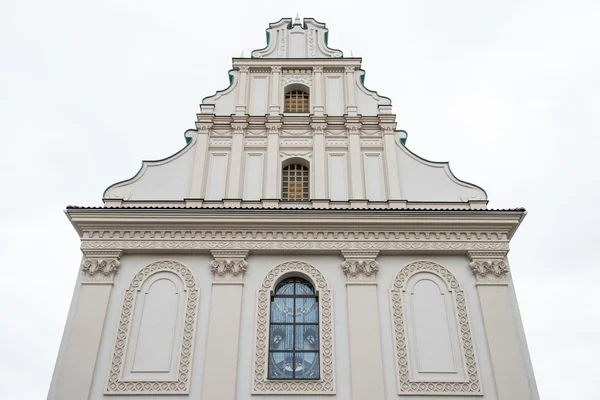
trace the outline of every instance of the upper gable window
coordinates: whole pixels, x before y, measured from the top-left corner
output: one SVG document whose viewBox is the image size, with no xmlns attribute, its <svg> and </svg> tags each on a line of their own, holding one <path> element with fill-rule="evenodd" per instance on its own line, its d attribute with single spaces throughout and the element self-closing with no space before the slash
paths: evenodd
<svg viewBox="0 0 600 400">
<path fill-rule="evenodd" d="M 282 188 L 281 199 L 285 201 L 309 201 L 309 168 L 306 166 L 299 163 L 293 163 L 282 168 Z"/>
<path fill-rule="evenodd" d="M 309 104 L 310 104 L 308 91 L 296 88 L 293 88 L 285 92 L 284 103 L 284 113 L 310 113 Z"/>
</svg>

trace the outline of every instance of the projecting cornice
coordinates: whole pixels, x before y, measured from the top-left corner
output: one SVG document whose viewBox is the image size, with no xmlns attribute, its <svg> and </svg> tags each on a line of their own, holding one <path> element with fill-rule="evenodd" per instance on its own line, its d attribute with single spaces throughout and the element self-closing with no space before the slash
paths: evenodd
<svg viewBox="0 0 600 400">
<path fill-rule="evenodd" d="M 81 248 L 85 250 L 149 250 L 154 249 L 179 251 L 186 250 L 296 250 L 317 251 L 322 250 L 343 251 L 423 251 L 446 252 L 489 251 L 508 251 L 510 238 L 522 220 L 524 212 L 450 211 L 376 211 L 346 210 L 340 213 L 329 210 L 252 210 L 230 209 L 226 210 L 196 209 L 129 210 L 124 209 L 70 209 L 66 212 L 82 238 Z"/>
</svg>

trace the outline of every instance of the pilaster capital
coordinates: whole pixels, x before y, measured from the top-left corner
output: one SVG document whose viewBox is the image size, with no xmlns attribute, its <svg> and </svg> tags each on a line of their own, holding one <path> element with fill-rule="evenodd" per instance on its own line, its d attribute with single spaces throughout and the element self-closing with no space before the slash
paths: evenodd
<svg viewBox="0 0 600 400">
<path fill-rule="evenodd" d="M 313 72 L 316 73 L 322 73 L 323 71 L 323 67 L 321 66 L 315 66 L 317 67 L 313 67 Z"/>
<path fill-rule="evenodd" d="M 348 73 L 353 73 L 355 70 L 355 66 L 345 66 L 344 69 L 345 72 Z"/>
<path fill-rule="evenodd" d="M 243 277 L 247 269 L 248 264 L 245 259 L 249 253 L 248 250 L 213 250 L 211 253 L 215 259 L 211 263 L 211 270 L 213 273 L 213 282 L 234 283 L 239 283 L 243 282 Z"/>
<path fill-rule="evenodd" d="M 360 123 L 346 123 L 345 126 L 348 132 L 348 134 L 352 135 L 353 134 L 359 134 L 361 129 L 362 124 Z"/>
<path fill-rule="evenodd" d="M 271 69 L 272 72 L 280 73 L 282 69 L 282 67 L 280 66 L 272 66 Z"/>
<path fill-rule="evenodd" d="M 397 125 L 394 123 L 392 124 L 380 124 L 381 127 L 384 135 L 394 134 Z"/>
<path fill-rule="evenodd" d="M 84 274 L 83 284 L 112 284 L 120 266 L 120 258 L 122 251 L 101 251 L 87 250 L 84 251 L 85 259 L 82 264 L 82 270 Z"/>
<path fill-rule="evenodd" d="M 247 123 L 237 123 L 233 122 L 235 123 L 231 123 L 232 133 L 235 134 L 243 134 L 248 125 Z"/>
<path fill-rule="evenodd" d="M 212 123 L 206 123 L 196 122 L 196 128 L 199 134 L 209 134 L 214 124 Z"/>
<path fill-rule="evenodd" d="M 376 282 L 376 276 L 379 269 L 379 265 L 376 259 L 379 252 L 377 251 L 342 251 L 345 261 L 342 262 L 341 267 L 347 278 L 347 282 L 372 283 Z"/>
<path fill-rule="evenodd" d="M 311 128 L 312 128 L 314 133 L 320 134 L 324 134 L 327 127 L 327 123 L 311 123 Z"/>
<path fill-rule="evenodd" d="M 250 68 L 249 66 L 239 66 L 239 71 L 244 73 L 248 73 Z"/>
<path fill-rule="evenodd" d="M 269 134 L 278 134 L 282 126 L 282 123 L 265 123 L 265 127 L 267 128 Z"/>
<path fill-rule="evenodd" d="M 503 285 L 507 284 L 506 276 L 509 271 L 508 265 L 505 260 L 507 252 L 505 251 L 469 251 L 468 254 L 471 259 L 470 266 L 477 279 L 478 283 Z"/>
</svg>

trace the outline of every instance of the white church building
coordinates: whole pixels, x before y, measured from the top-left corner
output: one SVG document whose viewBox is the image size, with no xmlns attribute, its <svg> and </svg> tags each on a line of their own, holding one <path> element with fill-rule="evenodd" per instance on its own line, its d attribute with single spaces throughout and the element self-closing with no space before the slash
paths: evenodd
<svg viewBox="0 0 600 400">
<path fill-rule="evenodd" d="M 525 215 L 525 209 L 488 210 L 485 190 L 454 177 L 447 164 L 425 160 L 406 148 L 406 132 L 398 130 L 390 99 L 366 88 L 360 58 L 343 56 L 341 51 L 328 47 L 327 27 L 313 19 L 285 18 L 268 26 L 266 48 L 253 51 L 250 58 L 234 58 L 229 87 L 203 99 L 194 129 L 185 132 L 187 144 L 177 153 L 162 160 L 145 162 L 135 176 L 110 186 L 103 195 L 103 207 L 68 207 L 66 213 L 80 237 L 83 257 L 49 393 L 49 400 L 154 399 L 185 400 L 308 399 L 376 400 L 383 399 L 444 399 L 522 400 L 539 398 L 510 272 L 507 256 L 510 241 Z"/>
</svg>

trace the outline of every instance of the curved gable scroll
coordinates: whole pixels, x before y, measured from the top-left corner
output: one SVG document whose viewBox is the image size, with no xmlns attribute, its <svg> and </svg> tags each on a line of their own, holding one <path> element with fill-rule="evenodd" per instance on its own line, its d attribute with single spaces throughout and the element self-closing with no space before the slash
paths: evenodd
<svg viewBox="0 0 600 400">
<path fill-rule="evenodd" d="M 280 264 L 268 272 L 259 289 L 257 295 L 255 350 L 253 368 L 253 394 L 335 394 L 334 371 L 332 300 L 332 293 L 329 285 L 324 277 L 318 269 L 304 262 L 298 261 L 291 261 Z M 319 299 L 319 324 L 320 379 L 312 380 L 268 380 L 268 371 L 270 304 L 271 294 L 282 279 L 293 276 L 308 279 L 314 286 Z"/>
<path fill-rule="evenodd" d="M 105 394 L 188 394 L 192 362 L 198 303 L 198 292 L 196 279 L 191 271 L 183 264 L 170 260 L 161 260 L 144 267 L 136 274 L 125 292 Z"/>
<path fill-rule="evenodd" d="M 396 362 L 397 389 L 399 395 L 483 395 L 481 387 L 465 295 L 454 275 L 441 265 L 428 261 L 416 261 L 401 269 L 394 279 L 391 291 L 391 300 Z"/>
</svg>

